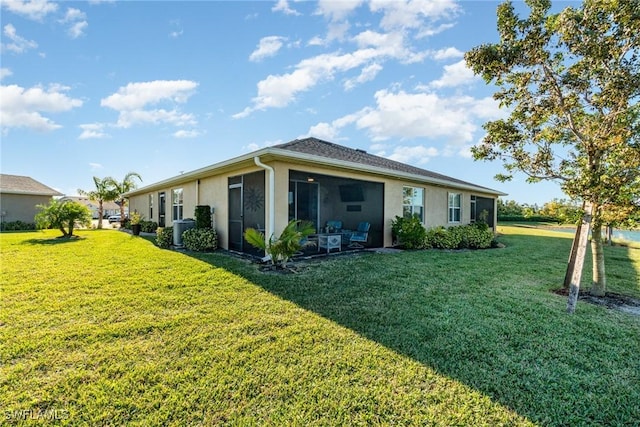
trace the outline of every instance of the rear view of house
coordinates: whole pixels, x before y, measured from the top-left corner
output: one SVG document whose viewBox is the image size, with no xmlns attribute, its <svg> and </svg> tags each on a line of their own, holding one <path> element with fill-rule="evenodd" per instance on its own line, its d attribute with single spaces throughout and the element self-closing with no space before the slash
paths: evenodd
<svg viewBox="0 0 640 427">
<path fill-rule="evenodd" d="M 47 204 L 55 196 L 61 196 L 62 194 L 55 190 L 29 177 L 16 175 L 0 174 L 0 221 L 5 223 L 19 221 L 30 223 L 34 223 L 34 217 L 39 210 L 35 207 L 40 204 Z"/>
<path fill-rule="evenodd" d="M 363 221 L 370 224 L 366 245 L 373 247 L 391 246 L 391 221 L 397 216 L 417 215 L 425 227 L 458 225 L 472 223 L 481 219 L 494 228 L 496 220 L 496 198 L 505 193 L 350 148 L 313 138 L 306 138 L 266 148 L 184 174 L 129 192 L 130 210 L 135 210 L 162 226 L 171 226 L 172 222 L 193 216 L 196 205 L 207 205 L 211 206 L 221 248 L 245 252 L 252 250 L 243 238 L 243 231 L 249 227 L 264 230 L 266 235 L 277 234 L 293 219 L 311 221 L 319 233 L 326 229 L 327 224 L 340 223 L 343 230 L 356 230 Z"/>
</svg>

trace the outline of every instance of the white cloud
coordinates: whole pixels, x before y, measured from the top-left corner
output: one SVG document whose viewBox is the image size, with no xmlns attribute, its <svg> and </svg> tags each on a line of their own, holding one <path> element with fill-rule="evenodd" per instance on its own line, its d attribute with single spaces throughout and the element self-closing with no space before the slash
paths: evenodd
<svg viewBox="0 0 640 427">
<path fill-rule="evenodd" d="M 286 37 L 274 36 L 268 36 L 262 38 L 259 43 L 255 51 L 249 56 L 249 60 L 256 62 L 263 60 L 265 58 L 275 56 L 282 46 L 284 41 L 286 41 Z"/>
<path fill-rule="evenodd" d="M 100 170 L 104 168 L 104 167 L 102 164 L 93 162 L 90 162 L 89 165 L 92 171 Z"/>
<path fill-rule="evenodd" d="M 201 135 L 202 134 L 198 131 L 194 130 L 179 130 L 174 133 L 173 136 L 177 138 L 194 138 Z"/>
<path fill-rule="evenodd" d="M 184 80 L 171 81 L 161 80 L 147 82 L 129 83 L 127 86 L 119 88 L 117 93 L 101 100 L 101 105 L 117 110 L 134 110 L 142 108 L 149 104 L 155 104 L 162 101 L 169 100 L 178 103 L 183 103 L 187 101 L 192 92 L 198 85 L 196 82 Z"/>
<path fill-rule="evenodd" d="M 433 58 L 437 60 L 443 60 L 457 58 L 462 58 L 465 53 L 453 47 L 450 47 L 445 49 L 441 49 L 433 53 Z"/>
<path fill-rule="evenodd" d="M 357 122 L 357 128 L 368 130 L 374 141 L 379 141 L 397 137 L 410 139 L 415 138 L 430 138 L 447 137 L 455 141 L 469 141 L 477 127 L 470 119 L 465 111 L 469 103 L 460 103 L 454 98 L 441 98 L 434 94 L 423 93 L 413 94 L 402 92 L 393 93 L 382 89 L 375 94 L 377 108 L 366 108 Z"/>
<path fill-rule="evenodd" d="M 404 46 L 404 36 L 400 33 L 381 34 L 370 31 L 366 31 L 353 38 L 360 48 L 352 53 L 333 53 L 323 54 L 300 61 L 292 72 L 280 75 L 271 75 L 257 83 L 258 95 L 252 99 L 252 106 L 247 107 L 241 112 L 232 116 L 236 118 L 248 117 L 252 112 L 269 108 L 282 108 L 293 102 L 298 94 L 309 90 L 319 84 L 333 79 L 336 73 L 341 73 L 370 64 L 375 61 L 378 65 L 371 65 L 360 74 L 362 79 L 373 77 L 380 67 L 380 63 L 394 58 L 404 62 L 413 62 L 421 58 L 423 54 L 416 54 Z"/>
<path fill-rule="evenodd" d="M 85 21 L 81 21 L 75 23 L 71 25 L 67 31 L 68 35 L 72 38 L 74 39 L 79 37 L 83 35 L 85 31 L 89 24 Z"/>
<path fill-rule="evenodd" d="M 2 50 L 7 50 L 16 53 L 23 53 L 27 50 L 36 48 L 39 45 L 34 41 L 28 40 L 18 35 L 15 28 L 12 24 L 8 24 L 4 26 L 3 32 L 6 38 L 10 40 L 10 43 L 2 43 Z"/>
<path fill-rule="evenodd" d="M 86 20 L 86 14 L 78 9 L 72 8 L 68 8 L 64 18 L 59 21 L 60 23 L 69 25 L 67 33 L 70 37 L 74 39 L 84 35 L 84 31 L 85 31 L 89 24 Z"/>
<path fill-rule="evenodd" d="M 393 153 L 387 157 L 392 160 L 398 161 L 403 163 L 420 164 L 426 164 L 432 157 L 436 157 L 441 154 L 436 147 L 425 147 L 424 145 L 408 146 L 403 145 L 395 147 Z"/>
<path fill-rule="evenodd" d="M 78 138 L 82 140 L 85 139 L 98 139 L 105 138 L 109 136 L 104 130 L 105 125 L 101 123 L 95 123 L 91 124 L 82 124 L 78 126 L 83 130 L 81 134 Z"/>
<path fill-rule="evenodd" d="M 383 67 L 377 63 L 373 63 L 363 68 L 359 76 L 355 78 L 346 80 L 344 84 L 344 88 L 348 91 L 351 90 L 358 85 L 362 84 L 366 82 L 374 80 L 377 74 L 381 71 Z"/>
<path fill-rule="evenodd" d="M 318 36 L 310 40 L 309 45 L 327 45 L 334 40 L 344 40 L 346 37 L 351 26 L 347 18 L 354 10 L 361 6 L 364 0 L 344 0 L 340 1 L 330 0 L 319 0 L 315 15 L 321 15 L 329 21 L 327 28 L 327 34 L 325 40 Z"/>
<path fill-rule="evenodd" d="M 475 75 L 473 71 L 467 67 L 464 59 L 454 64 L 444 66 L 444 72 L 441 78 L 431 82 L 430 86 L 435 88 L 454 87 L 471 83 L 479 79 L 479 77 Z"/>
<path fill-rule="evenodd" d="M 192 94 L 198 83 L 186 80 L 169 81 L 165 80 L 157 80 L 148 82 L 130 83 L 126 86 L 119 88 L 117 92 L 101 100 L 101 105 L 118 111 L 119 115 L 116 126 L 126 128 L 139 124 L 150 123 L 168 123 L 176 126 L 193 125 L 197 123 L 193 115 L 180 112 L 176 107 L 170 110 L 162 109 L 145 109 L 149 107 L 160 103 L 170 104 L 175 107 L 175 104 L 184 104 Z"/>
<path fill-rule="evenodd" d="M 192 114 L 183 113 L 176 109 L 170 110 L 161 109 L 149 110 L 126 110 L 120 111 L 116 126 L 123 128 L 129 128 L 135 125 L 148 124 L 168 123 L 176 126 L 195 125 L 197 122 Z"/>
<path fill-rule="evenodd" d="M 11 76 L 13 74 L 11 70 L 3 67 L 4 68 L 0 68 L 0 80 L 2 80 L 7 77 Z"/>
<path fill-rule="evenodd" d="M 352 12 L 363 4 L 363 0 L 344 0 L 340 1 L 330 0 L 319 0 L 316 14 L 320 14 L 333 21 L 338 21 L 346 19 Z"/>
<path fill-rule="evenodd" d="M 276 4 L 271 10 L 275 12 L 281 12 L 287 15 L 291 15 L 298 16 L 300 15 L 300 13 L 293 9 L 291 9 L 289 5 L 287 0 L 279 0 Z"/>
<path fill-rule="evenodd" d="M 40 21 L 48 14 L 56 11 L 59 6 L 55 3 L 46 0 L 3 0 L 0 5 L 11 12 L 25 17 L 32 20 Z"/>
<path fill-rule="evenodd" d="M 459 5 L 453 0 L 441 0 L 437 1 L 427 0 L 372 0 L 370 4 L 370 8 L 372 12 L 382 12 L 384 15 L 379 25 L 385 30 L 404 29 L 414 29 L 423 27 L 426 21 L 434 21 L 438 19 L 455 16 L 459 9 Z"/>
<path fill-rule="evenodd" d="M 339 133 L 342 128 L 357 121 L 359 117 L 358 113 L 344 116 L 335 120 L 330 123 L 322 122 L 310 127 L 308 134 L 300 136 L 300 138 L 311 137 L 315 137 L 327 140 L 340 140 Z"/>
<path fill-rule="evenodd" d="M 266 140 L 268 141 L 264 141 L 262 144 L 254 143 L 250 143 L 247 145 L 242 147 L 242 151 L 249 152 L 256 151 L 263 148 L 269 147 L 275 145 L 282 144 L 283 142 L 282 140 L 278 140 L 270 141 Z"/>
<path fill-rule="evenodd" d="M 27 89 L 16 85 L 3 86 L 0 89 L 0 110 L 1 126 L 4 132 L 11 128 L 26 128 L 38 131 L 49 131 L 62 127 L 49 118 L 45 117 L 40 113 L 57 113 L 66 111 L 82 106 L 83 102 L 79 99 L 70 98 L 64 92 L 70 88 L 59 85 L 52 85 L 46 90 L 38 86 Z"/>
</svg>

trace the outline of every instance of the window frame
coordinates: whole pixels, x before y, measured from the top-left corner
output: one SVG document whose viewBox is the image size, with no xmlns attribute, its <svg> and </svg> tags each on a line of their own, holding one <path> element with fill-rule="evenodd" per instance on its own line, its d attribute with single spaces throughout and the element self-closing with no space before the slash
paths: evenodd
<svg viewBox="0 0 640 427">
<path fill-rule="evenodd" d="M 184 212 L 184 192 L 183 188 L 176 188 L 172 190 L 172 220 L 174 221 L 178 220 L 182 220 L 184 215 L 183 210 Z"/>
<path fill-rule="evenodd" d="M 475 195 L 471 195 L 470 198 L 470 223 L 476 223 L 477 219 L 477 198 Z"/>
<path fill-rule="evenodd" d="M 405 218 L 412 217 L 417 214 L 422 224 L 426 223 L 425 222 L 425 194 L 426 192 L 424 187 L 418 187 L 407 185 L 403 185 L 403 190 L 402 197 L 403 195 L 402 207 L 403 217 Z M 407 190 L 410 190 L 412 193 L 417 190 L 422 194 L 418 197 L 414 194 L 406 194 Z M 416 200 L 420 202 L 420 204 L 415 204 Z"/>
<path fill-rule="evenodd" d="M 448 223 L 455 224 L 462 222 L 462 194 L 455 192 L 448 192 Z M 457 206 L 455 205 L 457 200 Z M 455 217 L 457 212 L 457 218 Z"/>
</svg>

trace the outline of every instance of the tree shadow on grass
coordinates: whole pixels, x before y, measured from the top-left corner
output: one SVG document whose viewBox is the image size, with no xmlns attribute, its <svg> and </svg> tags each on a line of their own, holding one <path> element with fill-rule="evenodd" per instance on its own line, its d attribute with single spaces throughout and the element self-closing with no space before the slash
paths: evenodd
<svg viewBox="0 0 640 427">
<path fill-rule="evenodd" d="M 80 237 L 75 235 L 71 237 L 65 237 L 61 236 L 57 237 L 51 237 L 39 239 L 30 239 L 26 240 L 21 244 L 38 245 L 53 245 L 73 243 L 79 241 L 84 240 L 84 237 Z"/>
<path fill-rule="evenodd" d="M 396 255 L 362 254 L 309 265 L 299 274 L 283 275 L 265 274 L 239 260 L 218 255 L 195 257 L 242 276 L 273 294 L 314 312 L 435 370 L 440 373 L 470 386 L 533 421 L 545 425 L 634 425 L 640 417 L 640 371 L 637 360 L 640 349 L 640 321 L 602 309 L 580 305 L 574 317 L 565 313 L 566 299 L 548 292 L 552 287 L 561 285 L 571 240 L 551 237 L 517 236 L 506 238 L 507 249 L 456 252 L 426 251 L 406 252 Z M 631 261 L 616 251 L 617 261 L 631 270 L 617 272 L 625 277 L 638 280 Z"/>
</svg>

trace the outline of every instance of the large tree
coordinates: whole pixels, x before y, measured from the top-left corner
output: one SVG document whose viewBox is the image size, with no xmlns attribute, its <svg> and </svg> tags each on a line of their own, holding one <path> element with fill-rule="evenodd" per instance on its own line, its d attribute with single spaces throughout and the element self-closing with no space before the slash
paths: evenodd
<svg viewBox="0 0 640 427">
<path fill-rule="evenodd" d="M 509 0 L 497 8 L 498 43 L 480 45 L 465 54 L 466 62 L 473 71 L 498 87 L 494 97 L 510 114 L 508 118 L 486 123 L 484 127 L 487 133 L 482 143 L 472 150 L 476 160 L 502 160 L 506 173 L 497 175 L 497 179 L 510 180 L 514 171 L 528 175 L 528 181 L 557 180 L 567 195 L 585 202 L 587 218 L 592 218 L 593 285 L 590 293 L 602 296 L 606 290 L 606 284 L 601 233 L 605 210 L 627 206 L 640 199 L 640 111 L 638 104 L 640 93 L 640 7 L 637 0 L 587 0 L 578 7 L 568 7 L 557 13 L 550 13 L 551 2 L 547 0 L 526 0 L 530 10 L 529 17 L 520 18 Z"/>
<path fill-rule="evenodd" d="M 124 225 L 125 220 L 125 213 L 126 199 L 124 195 L 137 187 L 135 180 L 136 179 L 142 182 L 141 176 L 135 172 L 128 172 L 121 182 L 111 177 L 105 178 L 107 185 L 114 189 L 115 195 L 114 201 L 120 206 L 121 218 L 121 224 Z"/>
<path fill-rule="evenodd" d="M 110 178 L 105 178 L 101 179 L 94 176 L 93 179 L 96 190 L 86 191 L 78 188 L 78 194 L 87 196 L 90 200 L 98 202 L 98 229 L 102 229 L 103 211 L 104 213 L 103 204 L 104 202 L 113 201 L 118 197 L 118 195 L 110 184 Z"/>
</svg>

